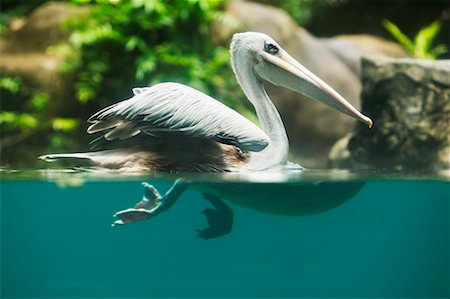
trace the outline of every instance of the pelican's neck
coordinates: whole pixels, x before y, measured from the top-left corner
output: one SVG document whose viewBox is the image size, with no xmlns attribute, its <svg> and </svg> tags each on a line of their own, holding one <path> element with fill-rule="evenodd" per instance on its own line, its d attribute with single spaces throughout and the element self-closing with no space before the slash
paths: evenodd
<svg viewBox="0 0 450 299">
<path fill-rule="evenodd" d="M 288 139 L 286 133 L 282 120 L 279 113 L 267 94 L 263 85 L 254 72 L 252 67 L 248 61 L 247 57 L 241 57 L 236 53 L 232 53 L 231 62 L 237 80 L 248 100 L 253 104 L 262 129 L 270 138 L 269 144 L 263 151 L 252 154 L 252 158 L 249 164 L 249 168 L 261 169 L 265 169 L 286 163 L 289 147 Z"/>
</svg>

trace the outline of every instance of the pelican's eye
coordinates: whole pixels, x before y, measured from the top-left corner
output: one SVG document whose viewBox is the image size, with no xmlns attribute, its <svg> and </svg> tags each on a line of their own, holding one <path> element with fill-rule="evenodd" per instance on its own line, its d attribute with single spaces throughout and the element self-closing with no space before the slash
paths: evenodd
<svg viewBox="0 0 450 299">
<path fill-rule="evenodd" d="M 264 47 L 264 51 L 270 54 L 277 54 L 279 52 L 279 48 L 275 45 L 269 42 L 265 42 Z"/>
</svg>

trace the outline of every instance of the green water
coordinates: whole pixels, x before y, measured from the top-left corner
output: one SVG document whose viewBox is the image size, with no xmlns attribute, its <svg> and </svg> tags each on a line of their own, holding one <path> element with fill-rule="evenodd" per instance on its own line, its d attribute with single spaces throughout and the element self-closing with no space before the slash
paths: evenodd
<svg viewBox="0 0 450 299">
<path fill-rule="evenodd" d="M 363 179 L 341 174 L 332 176 L 294 174 L 287 176 L 268 175 L 257 178 L 237 176 L 205 176 L 199 179 L 204 188 L 238 199 L 228 203 L 234 212 L 233 232 L 220 238 L 208 240 L 197 238 L 194 229 L 207 226 L 206 218 L 200 212 L 211 205 L 196 191 L 185 192 L 171 209 L 150 220 L 112 228 L 112 215 L 119 210 L 131 207 L 143 196 L 142 181 L 150 182 L 162 192 L 169 188 L 174 177 L 92 176 L 56 172 L 27 176 L 2 174 L 1 186 L 1 298 L 449 298 L 449 216 L 450 182 L 444 179 L 367 177 Z M 245 205 L 245 197 L 266 200 L 266 213 L 272 199 L 278 205 L 303 209 L 302 203 L 308 200 L 307 207 L 312 215 L 295 217 L 269 214 L 235 205 Z"/>
</svg>

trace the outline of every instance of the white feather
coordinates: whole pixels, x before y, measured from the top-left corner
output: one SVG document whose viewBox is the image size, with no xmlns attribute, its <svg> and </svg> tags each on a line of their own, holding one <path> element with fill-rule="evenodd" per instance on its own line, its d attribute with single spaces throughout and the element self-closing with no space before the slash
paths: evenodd
<svg viewBox="0 0 450 299">
<path fill-rule="evenodd" d="M 106 122 L 117 121 L 118 126 L 105 135 L 106 139 L 112 140 L 121 136 L 121 140 L 127 134 L 131 137 L 143 132 L 148 133 L 154 132 L 162 130 L 166 131 L 183 132 L 197 137 L 214 138 L 218 135 L 225 136 L 243 150 L 252 151 L 259 151 L 265 148 L 269 142 L 269 137 L 257 126 L 232 109 L 209 96 L 188 86 L 177 83 L 161 83 L 148 88 L 133 89 L 134 97 L 110 106 L 94 114 L 89 120 L 97 127 L 99 122 Z M 127 130 L 126 134 L 122 134 L 120 130 Z M 128 125 L 119 125 L 124 123 Z"/>
</svg>

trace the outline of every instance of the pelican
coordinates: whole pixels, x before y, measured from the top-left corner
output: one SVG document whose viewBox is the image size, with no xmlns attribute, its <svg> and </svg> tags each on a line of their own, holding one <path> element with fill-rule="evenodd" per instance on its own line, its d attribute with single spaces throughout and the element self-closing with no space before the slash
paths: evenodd
<svg viewBox="0 0 450 299">
<path fill-rule="evenodd" d="M 59 160 L 73 162 L 79 164 L 124 170 L 139 171 L 152 169 L 178 171 L 217 171 L 262 170 L 286 165 L 289 146 L 286 132 L 280 115 L 264 89 L 263 80 L 295 91 L 312 99 L 320 101 L 372 127 L 373 121 L 361 113 L 332 88 L 293 58 L 266 34 L 254 32 L 234 33 L 230 47 L 231 65 L 237 80 L 245 95 L 254 106 L 261 128 L 235 111 L 209 96 L 186 85 L 170 82 L 157 84 L 151 87 L 133 88 L 133 97 L 102 109 L 88 119 L 90 125 L 86 131 L 90 134 L 97 133 L 101 135 L 91 142 L 92 152 L 42 155 L 40 159 L 50 162 Z"/>
<path fill-rule="evenodd" d="M 246 170 L 257 171 L 273 169 L 286 165 L 289 147 L 287 135 L 279 113 L 264 89 L 263 80 L 293 90 L 310 98 L 324 103 L 372 127 L 373 121 L 354 107 L 337 92 L 293 58 L 270 37 L 263 33 L 247 32 L 234 34 L 231 43 L 231 65 L 237 80 L 248 100 L 253 104 L 261 127 L 256 125 L 229 107 L 199 91 L 180 83 L 162 83 L 149 87 L 133 89 L 134 96 L 100 110 L 88 119 L 89 125 L 87 132 L 101 134 L 91 142 L 93 151 L 81 153 L 55 154 L 44 155 L 39 158 L 50 162 L 59 160 L 100 167 L 137 171 L 153 169 L 183 171 L 233 171 Z M 199 184 L 182 178 L 177 180 L 163 196 L 151 185 L 144 183 L 144 197 L 135 207 L 120 211 L 114 215 L 119 218 L 113 225 L 120 225 L 151 218 L 170 208 L 187 188 L 202 192 L 204 197 L 216 208 L 203 211 L 208 220 L 209 227 L 198 231 L 200 237 L 206 239 L 213 238 L 229 233 L 232 225 L 233 213 L 219 197 L 228 199 L 221 188 L 212 184 Z M 285 213 L 291 215 L 301 215 L 305 213 L 304 202 L 288 200 L 288 212 L 281 201 L 273 201 L 271 193 L 264 201 L 255 194 L 252 198 L 240 203 L 251 208 L 267 212 L 272 208 L 274 213 Z M 313 198 L 321 193 L 321 188 L 312 188 L 307 186 L 304 190 Z M 233 197 L 239 205 L 238 194 L 233 193 Z M 345 193 L 339 200 L 345 200 L 349 197 Z M 350 189 L 359 190 L 359 185 Z"/>
</svg>

